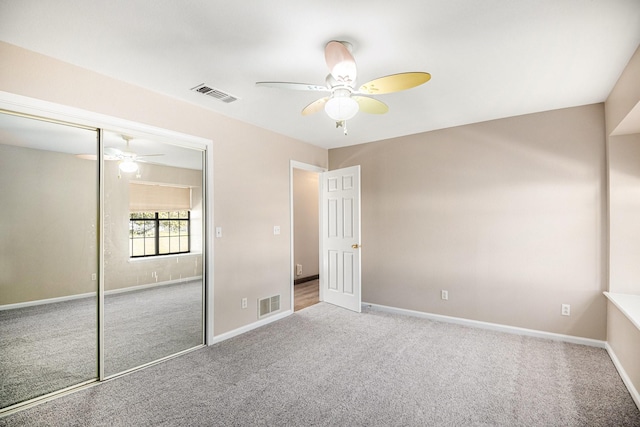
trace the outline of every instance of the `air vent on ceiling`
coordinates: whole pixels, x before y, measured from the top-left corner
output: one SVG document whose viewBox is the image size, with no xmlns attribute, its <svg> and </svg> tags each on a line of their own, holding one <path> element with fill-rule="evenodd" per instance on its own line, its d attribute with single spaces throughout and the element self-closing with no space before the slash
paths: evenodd
<svg viewBox="0 0 640 427">
<path fill-rule="evenodd" d="M 204 84 L 199 85 L 190 89 L 200 93 L 220 100 L 226 103 L 230 103 L 238 100 L 239 98 L 224 92 L 220 90 Z"/>
<path fill-rule="evenodd" d="M 276 295 L 268 298 L 259 299 L 258 303 L 259 319 L 269 314 L 280 310 L 280 295 Z"/>
</svg>

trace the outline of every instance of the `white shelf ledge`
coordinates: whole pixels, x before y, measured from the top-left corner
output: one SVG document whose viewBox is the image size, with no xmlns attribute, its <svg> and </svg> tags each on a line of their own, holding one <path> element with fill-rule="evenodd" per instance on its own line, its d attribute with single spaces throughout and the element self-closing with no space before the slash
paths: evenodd
<svg viewBox="0 0 640 427">
<path fill-rule="evenodd" d="M 625 294 L 604 292 L 604 295 L 640 330 L 640 295 Z"/>
</svg>

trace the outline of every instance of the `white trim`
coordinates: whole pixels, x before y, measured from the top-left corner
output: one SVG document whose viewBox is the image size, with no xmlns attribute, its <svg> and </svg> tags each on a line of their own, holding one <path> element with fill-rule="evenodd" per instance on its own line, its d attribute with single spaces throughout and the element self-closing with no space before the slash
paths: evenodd
<svg viewBox="0 0 640 427">
<path fill-rule="evenodd" d="M 605 348 L 606 342 L 604 341 L 555 333 L 510 326 L 506 325 L 473 320 L 429 313 L 363 302 L 362 306 L 385 312 L 423 318 L 438 321 L 456 324 L 483 329 L 491 330 L 519 335 L 528 336 L 583 345 L 601 348 Z"/>
<path fill-rule="evenodd" d="M 308 164 L 293 160 L 290 160 L 290 192 L 289 196 L 290 202 L 290 298 L 291 310 L 294 310 L 295 301 L 294 292 L 295 273 L 294 244 L 294 197 L 293 178 L 294 169 L 299 169 L 317 173 L 320 174 L 326 172 L 327 168 L 314 165 Z M 322 248 L 321 249 L 322 239 L 319 237 L 319 266 L 321 266 Z M 322 196 L 319 186 L 318 191 L 319 202 Z M 319 210 L 323 209 L 321 203 L 319 203 Z M 320 301 L 322 301 L 322 295 L 320 295 Z M 320 236 L 320 226 L 318 232 Z M 323 292 L 321 288 L 319 292 Z"/>
<path fill-rule="evenodd" d="M 633 383 L 623 367 L 609 343 L 607 341 L 606 345 L 606 349 L 609 355 L 623 382 L 627 388 L 637 407 L 640 409 L 640 392 L 635 388 Z"/>
<path fill-rule="evenodd" d="M 24 302 L 0 305 L 0 311 L 16 309 L 29 307 L 56 303 L 63 302 L 92 297 L 97 297 L 97 292 L 90 292 L 88 293 L 76 294 L 67 296 L 50 298 Z"/>
<path fill-rule="evenodd" d="M 214 213 L 214 165 L 213 142 L 209 140 L 205 154 L 204 174 L 205 186 L 206 191 L 203 192 L 203 203 L 205 219 L 202 247 L 203 257 L 202 262 L 205 266 L 204 289 L 204 295 L 203 297 L 205 318 L 204 339 L 204 344 L 206 345 L 213 340 L 214 334 L 214 248 Z"/>
<path fill-rule="evenodd" d="M 132 263 L 144 262 L 149 261 L 160 261 L 169 259 L 186 257 L 193 256 L 201 256 L 204 254 L 201 252 L 188 252 L 186 253 L 181 253 L 161 255 L 146 256 L 134 257 L 129 257 L 127 262 Z"/>
<path fill-rule="evenodd" d="M 293 314 L 293 310 L 291 309 L 275 315 L 271 316 L 222 334 L 215 336 L 207 345 L 212 345 L 226 340 L 250 331 L 257 328 L 261 327 L 273 322 L 280 320 Z"/>
<path fill-rule="evenodd" d="M 628 319 L 636 328 L 640 329 L 640 295 L 627 294 L 604 292 L 603 293 Z"/>
<path fill-rule="evenodd" d="M 10 304 L 0 305 L 0 311 L 36 306 L 69 301 L 97 296 L 96 292 L 89 292 L 87 293 L 77 294 L 60 297 L 51 298 Z M 157 287 L 189 282 L 197 280 L 202 280 L 203 276 L 196 276 L 184 279 L 177 279 L 166 281 L 128 287 L 104 291 L 105 296 L 130 292 Z"/>
</svg>

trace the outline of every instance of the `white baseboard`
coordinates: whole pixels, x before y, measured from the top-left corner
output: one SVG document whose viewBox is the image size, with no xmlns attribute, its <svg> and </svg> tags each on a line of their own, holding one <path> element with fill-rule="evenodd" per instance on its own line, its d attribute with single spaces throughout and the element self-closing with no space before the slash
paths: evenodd
<svg viewBox="0 0 640 427">
<path fill-rule="evenodd" d="M 212 341 L 206 345 L 212 345 L 226 340 L 250 331 L 278 320 L 280 320 L 294 313 L 292 310 L 287 310 L 283 312 L 276 314 L 244 326 L 222 334 L 215 336 Z"/>
<path fill-rule="evenodd" d="M 193 277 L 177 279 L 166 281 L 134 286 L 116 289 L 105 291 L 105 295 L 110 295 L 129 292 L 157 287 L 189 282 L 197 280 L 202 280 L 202 276 L 195 276 Z"/>
<path fill-rule="evenodd" d="M 23 302 L 11 304 L 0 305 L 0 311 L 21 308 L 41 305 L 68 301 L 85 298 L 96 297 L 96 292 L 91 292 L 87 293 L 59 297 Z M 129 287 L 105 291 L 105 295 L 110 295 L 136 291 L 140 290 L 169 285 L 197 280 L 201 280 L 203 276 L 195 276 L 190 278 L 178 279 L 148 284 Z"/>
<path fill-rule="evenodd" d="M 633 383 L 620 362 L 612 348 L 607 342 L 606 344 L 606 349 L 613 363 L 629 392 L 637 407 L 640 409 L 640 393 L 635 387 Z"/>
<path fill-rule="evenodd" d="M 458 324 L 466 326 L 515 334 L 571 343 L 584 345 L 601 348 L 605 348 L 606 342 L 599 340 L 560 334 L 511 326 L 467 319 L 423 312 L 369 303 L 362 303 L 362 307 L 371 307 L 372 309 L 391 313 L 400 314 L 444 322 Z"/>
</svg>

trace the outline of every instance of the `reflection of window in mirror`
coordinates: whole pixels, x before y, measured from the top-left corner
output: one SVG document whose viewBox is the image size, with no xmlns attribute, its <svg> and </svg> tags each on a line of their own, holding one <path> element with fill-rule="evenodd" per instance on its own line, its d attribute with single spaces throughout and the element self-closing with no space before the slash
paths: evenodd
<svg viewBox="0 0 640 427">
<path fill-rule="evenodd" d="M 130 258 L 189 253 L 191 248 L 191 204 L 192 196 L 191 188 L 187 187 L 163 184 L 135 183 L 130 183 L 129 201 L 130 213 L 129 238 Z"/>
<path fill-rule="evenodd" d="M 130 212 L 130 257 L 136 257 L 181 254 L 190 252 L 190 210 L 180 211 L 146 212 Z"/>
</svg>

